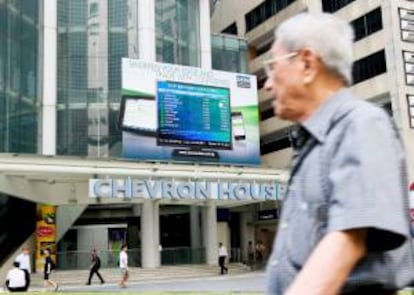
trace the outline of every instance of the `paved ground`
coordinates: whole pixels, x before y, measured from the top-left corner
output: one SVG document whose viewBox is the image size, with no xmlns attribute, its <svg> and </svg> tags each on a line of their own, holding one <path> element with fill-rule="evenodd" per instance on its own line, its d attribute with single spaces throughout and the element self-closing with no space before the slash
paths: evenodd
<svg viewBox="0 0 414 295">
<path fill-rule="evenodd" d="M 213 294 L 231 294 L 236 293 L 243 294 L 247 293 L 256 294 L 264 294 L 264 284 L 265 276 L 263 271 L 253 271 L 241 264 L 229 264 L 229 274 L 225 275 L 219 275 L 217 266 L 199 265 L 168 266 L 164 266 L 154 269 L 130 268 L 131 277 L 126 289 L 120 288 L 118 285 L 120 274 L 118 269 L 103 269 L 101 272 L 106 281 L 102 286 L 96 277 L 95 277 L 91 286 L 85 285 L 88 275 L 88 270 L 62 271 L 58 271 L 52 274 L 52 279 L 59 283 L 59 293 L 76 292 L 104 292 L 108 293 L 129 292 L 133 293 L 142 292 L 177 292 L 174 294 L 182 294 L 188 292 L 194 292 L 191 294 L 202 294 L 205 292 L 217 292 Z M 32 274 L 32 286 L 29 291 L 38 292 L 44 292 L 43 283 L 41 274 Z M 414 291 L 408 291 L 399 293 L 399 295 L 414 295 Z"/>
<path fill-rule="evenodd" d="M 122 289 L 116 284 L 110 284 L 86 286 L 72 286 L 62 287 L 62 292 L 66 291 L 71 292 L 88 292 L 92 291 L 97 292 L 125 292 L 162 291 L 177 292 L 178 295 L 182 292 L 217 292 L 221 294 L 225 292 L 253 292 L 261 295 L 264 291 L 264 272 L 253 272 L 244 274 L 224 275 L 222 276 L 218 275 L 210 277 L 200 278 L 176 279 L 170 279 L 161 281 L 143 282 L 131 282 L 126 289 Z"/>
<path fill-rule="evenodd" d="M 161 290 L 151 288 L 159 288 L 153 286 L 162 286 L 167 290 L 172 291 L 176 288 L 187 285 L 186 282 L 195 282 L 188 285 L 193 289 L 199 290 L 195 287 L 199 285 L 207 290 L 211 286 L 207 283 L 211 278 L 215 285 L 219 285 L 228 284 L 222 282 L 230 280 L 240 275 L 246 275 L 248 279 L 250 274 L 255 274 L 249 268 L 242 264 L 229 264 L 229 274 L 223 276 L 219 275 L 219 268 L 216 266 L 204 265 L 194 265 L 164 266 L 153 269 L 130 268 L 129 290 L 142 290 L 142 288 L 149 290 Z M 59 289 L 63 291 L 67 290 L 106 291 L 119 291 L 118 283 L 120 278 L 120 271 L 117 269 L 101 269 L 101 273 L 105 280 L 105 284 L 101 285 L 97 277 L 93 278 L 91 287 L 85 285 L 88 277 L 89 271 L 85 270 L 57 271 L 52 274 L 51 279 L 59 283 Z M 30 288 L 31 291 L 44 291 L 42 273 L 32 274 L 32 282 Z M 243 285 L 242 281 L 235 285 Z"/>
</svg>

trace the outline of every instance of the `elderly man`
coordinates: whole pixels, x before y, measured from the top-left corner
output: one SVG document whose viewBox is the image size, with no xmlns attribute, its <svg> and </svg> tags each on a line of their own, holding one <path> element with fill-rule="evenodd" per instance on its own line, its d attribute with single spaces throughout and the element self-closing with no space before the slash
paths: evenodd
<svg viewBox="0 0 414 295">
<path fill-rule="evenodd" d="M 397 131 L 388 115 L 381 109 L 367 102 L 356 99 L 347 88 L 351 81 L 353 31 L 347 23 L 332 15 L 304 13 L 291 18 L 280 25 L 275 32 L 275 41 L 271 49 L 272 58 L 264 64 L 268 77 L 264 88 L 274 95 L 273 105 L 275 114 L 280 118 L 297 123 L 297 129 L 292 139 L 294 151 L 291 174 L 285 198 L 275 245 L 267 266 L 267 294 L 327 295 L 332 294 L 365 294 L 390 295 L 410 282 L 413 276 L 413 254 L 409 244 L 408 198 L 404 152 Z"/>
</svg>

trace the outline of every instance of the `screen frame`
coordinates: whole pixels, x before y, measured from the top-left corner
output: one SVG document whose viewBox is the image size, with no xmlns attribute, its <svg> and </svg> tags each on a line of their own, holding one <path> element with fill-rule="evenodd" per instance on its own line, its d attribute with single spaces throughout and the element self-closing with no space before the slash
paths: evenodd
<svg viewBox="0 0 414 295">
<path fill-rule="evenodd" d="M 233 150 L 233 139 L 232 141 L 233 135 L 232 131 L 231 100 L 231 91 L 230 87 L 215 86 L 204 84 L 183 82 L 179 81 L 167 80 L 156 80 L 156 94 L 157 118 L 157 126 L 158 124 L 157 133 L 157 145 L 160 146 L 183 147 L 188 147 L 192 149 L 199 150 L 205 149 L 214 150 Z M 158 83 L 165 82 L 169 83 L 185 85 L 194 86 L 199 86 L 203 87 L 220 89 L 224 89 L 228 91 L 229 119 L 229 141 L 227 142 L 228 146 L 209 146 L 206 144 L 202 145 L 187 143 L 189 144 L 161 142 L 159 140 L 159 124 L 158 120 L 159 120 L 158 114 L 159 110 L 158 107 L 159 103 L 158 98 Z"/>
<path fill-rule="evenodd" d="M 135 134 L 143 135 L 147 136 L 156 137 L 158 133 L 158 126 L 156 126 L 155 130 L 151 130 L 142 128 L 133 128 L 129 126 L 125 126 L 123 123 L 124 119 L 126 103 L 128 99 L 140 100 L 153 101 L 155 104 L 155 112 L 157 115 L 157 102 L 155 97 L 142 96 L 136 95 L 123 95 L 121 99 L 120 110 L 118 120 L 118 126 L 119 130 L 131 132 Z"/>
</svg>

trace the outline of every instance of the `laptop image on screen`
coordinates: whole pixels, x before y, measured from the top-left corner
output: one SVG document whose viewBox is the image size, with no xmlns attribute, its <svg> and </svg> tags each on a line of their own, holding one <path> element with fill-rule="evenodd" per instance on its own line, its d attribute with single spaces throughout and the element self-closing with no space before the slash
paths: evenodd
<svg viewBox="0 0 414 295">
<path fill-rule="evenodd" d="M 119 121 L 118 125 L 120 130 L 148 136 L 157 136 L 157 118 L 156 103 L 155 98 L 151 97 L 127 96 L 123 96 L 121 102 Z"/>
</svg>

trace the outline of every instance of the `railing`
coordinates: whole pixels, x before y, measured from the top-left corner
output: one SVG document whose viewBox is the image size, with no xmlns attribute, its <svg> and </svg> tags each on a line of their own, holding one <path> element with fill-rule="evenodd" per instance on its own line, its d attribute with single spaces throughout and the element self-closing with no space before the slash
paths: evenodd
<svg viewBox="0 0 414 295">
<path fill-rule="evenodd" d="M 231 248 L 230 251 L 230 256 L 229 261 L 232 262 L 242 262 L 241 248 Z"/>
<path fill-rule="evenodd" d="M 89 269 L 91 262 L 91 251 L 68 251 L 64 252 L 57 252 L 57 268 L 62 270 L 79 269 Z M 99 255 L 101 262 L 101 267 L 106 268 L 114 268 L 119 267 L 119 250 L 109 251 L 111 250 L 106 250 L 102 251 L 99 251 L 98 255 Z M 128 262 L 130 266 L 138 267 L 141 266 L 141 248 L 128 249 Z"/>
<path fill-rule="evenodd" d="M 190 264 L 202 264 L 206 263 L 205 250 L 204 248 L 177 247 L 175 248 L 164 248 L 161 253 L 161 264 L 164 265 Z"/>
<path fill-rule="evenodd" d="M 205 248 L 175 247 L 177 248 L 163 248 L 161 252 L 161 265 L 197 264 L 202 264 L 206 263 Z M 81 269 L 89 269 L 91 262 L 91 251 L 66 251 L 57 253 L 57 268 L 62 270 Z M 98 253 L 100 259 L 102 268 L 115 268 L 119 267 L 119 250 L 112 251 L 108 250 L 103 250 Z M 128 262 L 129 266 L 137 267 L 141 267 L 141 248 L 128 249 Z"/>
</svg>

